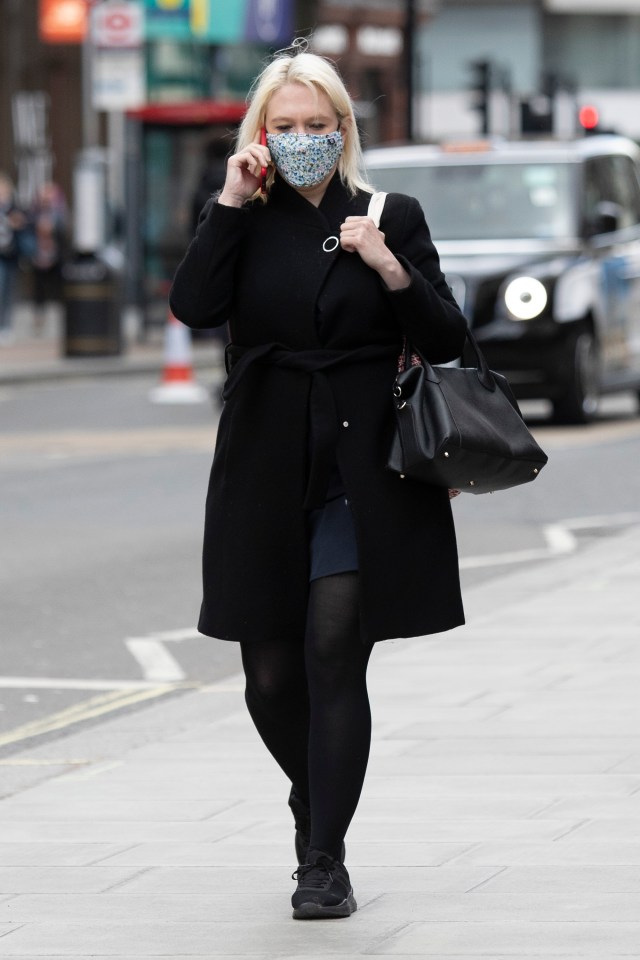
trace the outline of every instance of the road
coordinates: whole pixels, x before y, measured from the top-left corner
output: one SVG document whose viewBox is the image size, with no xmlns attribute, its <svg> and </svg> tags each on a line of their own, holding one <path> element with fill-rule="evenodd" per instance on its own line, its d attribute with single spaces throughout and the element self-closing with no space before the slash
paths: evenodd
<svg viewBox="0 0 640 960">
<path fill-rule="evenodd" d="M 200 637 L 194 629 L 200 597 L 200 551 L 203 508 L 217 421 L 215 405 L 166 406 L 148 402 L 153 379 L 137 377 L 21 386 L 0 390 L 0 579 L 3 594 L 0 655 L 0 756 L 11 754 L 37 737 L 53 737 L 84 724 L 234 673 L 239 669 L 238 647 Z M 587 428 L 557 428 L 546 423 L 541 407 L 528 407 L 535 433 L 550 456 L 550 463 L 536 484 L 491 496 L 461 496 L 454 502 L 464 588 L 498 576 L 518 564 L 552 562 L 555 555 L 584 547 L 591 537 L 609 535 L 640 518 L 640 423 L 632 397 L 607 400 L 598 421 Z"/>
</svg>

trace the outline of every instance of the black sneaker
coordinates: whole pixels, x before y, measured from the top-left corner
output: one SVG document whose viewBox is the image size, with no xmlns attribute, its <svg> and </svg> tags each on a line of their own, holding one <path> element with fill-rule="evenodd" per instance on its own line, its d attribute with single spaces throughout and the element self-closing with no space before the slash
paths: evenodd
<svg viewBox="0 0 640 960">
<path fill-rule="evenodd" d="M 293 813 L 296 831 L 295 836 L 295 850 L 298 864 L 302 865 L 307 862 L 311 833 L 311 818 L 309 804 L 298 795 L 293 785 L 289 797 L 288 804 Z M 341 849 L 341 858 L 343 862 L 346 857 L 346 849 L 343 841 Z"/>
<path fill-rule="evenodd" d="M 317 919 L 344 918 L 350 916 L 357 908 L 348 873 L 343 863 L 320 851 L 309 850 L 308 862 L 300 866 L 293 876 L 299 883 L 292 899 L 293 919 Z"/>
</svg>

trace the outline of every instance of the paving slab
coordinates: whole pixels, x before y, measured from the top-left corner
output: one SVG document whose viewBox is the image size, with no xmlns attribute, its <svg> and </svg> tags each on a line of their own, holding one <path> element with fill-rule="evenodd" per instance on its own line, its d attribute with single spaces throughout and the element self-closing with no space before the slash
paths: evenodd
<svg viewBox="0 0 640 960">
<path fill-rule="evenodd" d="M 32 846 L 38 843 L 46 843 L 48 857 L 53 842 L 65 842 L 68 847 L 76 847 L 98 841 L 117 845 L 97 859 L 106 859 L 113 854 L 129 849 L 132 844 L 160 842 L 183 843 L 210 843 L 241 832 L 247 832 L 252 829 L 252 820 L 242 819 L 219 821 L 215 820 L 178 822 L 174 821 L 121 821 L 83 820 L 62 822 L 41 820 L 0 822 L 0 859 L 5 848 L 8 854 L 14 855 L 11 846 L 16 847 L 20 841 Z M 545 833 L 543 823 L 537 833 Z"/>
<path fill-rule="evenodd" d="M 579 899 L 571 889 L 549 891 L 544 888 L 523 888 L 522 878 L 510 872 L 510 884 L 498 891 L 484 885 L 462 897 L 458 895 L 434 894 L 426 898 L 420 890 L 384 893 L 371 904 L 371 915 L 394 915 L 400 919 L 449 922 L 474 921 L 478 922 L 551 921 L 573 922 L 577 921 L 640 922 L 640 904 L 635 894 L 629 892 L 625 896 L 616 890 L 604 890 L 600 887 L 591 891 L 583 891 Z M 14 919 L 9 909 L 9 918 Z"/>
<path fill-rule="evenodd" d="M 365 912 L 355 914 L 349 921 L 330 924 L 293 923 L 290 917 L 290 907 L 282 905 L 280 919 L 253 924 L 223 920 L 192 922 L 156 921 L 95 921 L 91 922 L 47 921 L 19 926 L 0 938 L 0 956 L 45 953 L 57 953 L 66 957 L 91 957 L 98 946 L 101 956 L 119 957 L 123 952 L 133 949 L 154 956 L 171 956 L 177 952 L 188 955 L 215 957 L 219 955 L 240 956 L 266 952 L 270 957 L 287 956 L 292 953 L 304 953 L 306 949 L 314 947 L 328 956 L 346 951 L 375 953 L 377 944 L 394 934 L 397 922 L 367 919 Z"/>
<path fill-rule="evenodd" d="M 85 801 L 70 799 L 54 804 L 51 797 L 46 801 L 35 801 L 28 799 L 25 793 L 12 798 L 5 798 L 0 807 L 0 828 L 5 829 L 15 829 L 15 823 L 24 822 L 29 827 L 40 822 L 56 823 L 55 831 L 59 830 L 59 824 L 64 822 L 78 826 L 85 822 L 92 824 L 103 821 L 139 824 L 156 821 L 162 824 L 204 821 L 223 812 L 230 812 L 240 803 L 216 802 L 211 800 L 197 801 L 166 801 L 157 798 L 149 801 L 136 799 L 124 801 L 110 800 L 97 800 Z"/>
<path fill-rule="evenodd" d="M 628 775 L 604 774 L 600 776 L 590 775 L 548 774 L 533 774 L 458 775 L 443 776 L 420 774 L 389 777 L 375 774 L 369 777 L 366 789 L 368 796 L 393 798 L 406 792 L 414 796 L 464 794 L 477 795 L 503 793 L 507 795 L 522 794 L 530 796 L 539 795 L 582 795 L 586 793 L 619 796 L 628 796 L 640 788 L 640 776 Z"/>
<path fill-rule="evenodd" d="M 0 866 L 0 894 L 39 893 L 51 893 L 58 892 L 79 893 L 107 891 L 127 881 L 131 881 L 140 872 L 140 868 L 114 867 L 74 867 L 47 864 L 46 866 L 16 866 L 10 867 Z"/>
<path fill-rule="evenodd" d="M 448 955 L 464 951 L 475 957 L 504 953 L 514 956 L 526 955 L 534 948 L 545 957 L 562 956 L 574 952 L 581 956 L 607 958 L 617 953 L 640 957 L 640 924 L 627 922 L 611 923 L 599 921 L 549 922 L 445 922 L 412 922 L 403 930 L 387 939 L 372 951 L 374 955 L 430 957 L 434 954 Z"/>
<path fill-rule="evenodd" d="M 587 774 L 613 771 L 617 773 L 640 773 L 640 757 L 629 758 L 625 750 L 603 754 L 555 754 L 545 755 L 541 753 L 519 755 L 495 753 L 465 753 L 434 756 L 424 752 L 420 747 L 408 749 L 399 756 L 385 757 L 373 756 L 369 766 L 369 773 L 373 776 L 399 777 L 410 775 L 418 769 L 428 771 L 430 775 L 507 774 Z"/>
<path fill-rule="evenodd" d="M 39 843 L 32 838 L 20 842 L 17 837 L 11 842 L 0 842 L 0 862 L 3 867 L 39 865 L 48 866 L 80 866 L 93 864 L 122 853 L 129 847 L 123 844 L 80 842 L 61 843 L 57 841 L 52 830 L 48 842 Z"/>
<path fill-rule="evenodd" d="M 578 864 L 595 865 L 640 866 L 640 843 L 609 841 L 591 841 L 559 838 L 556 842 L 535 842 L 514 844 L 509 842 L 489 841 L 461 853 L 459 857 L 479 865 L 547 864 L 560 865 Z"/>
</svg>

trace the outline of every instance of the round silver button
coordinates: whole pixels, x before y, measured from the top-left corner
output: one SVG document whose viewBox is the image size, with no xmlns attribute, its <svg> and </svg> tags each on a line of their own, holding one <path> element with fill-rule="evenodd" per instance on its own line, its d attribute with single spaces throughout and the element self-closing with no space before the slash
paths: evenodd
<svg viewBox="0 0 640 960">
<path fill-rule="evenodd" d="M 332 252 L 336 250 L 340 242 L 338 236 L 329 236 L 323 243 L 322 248 L 324 252 Z"/>
</svg>

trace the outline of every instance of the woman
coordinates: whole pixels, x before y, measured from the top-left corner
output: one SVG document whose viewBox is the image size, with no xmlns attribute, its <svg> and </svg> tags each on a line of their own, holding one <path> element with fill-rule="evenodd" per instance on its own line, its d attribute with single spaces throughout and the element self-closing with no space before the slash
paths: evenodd
<svg viewBox="0 0 640 960">
<path fill-rule="evenodd" d="M 361 156 L 352 105 L 337 71 L 323 58 L 304 52 L 276 58 L 258 78 L 220 194 L 205 205 L 195 237 L 177 271 L 170 298 L 175 316 L 196 329 L 230 322 L 229 370 L 207 501 L 204 552 L 204 597 L 198 629 L 207 635 L 239 642 L 246 679 L 246 703 L 258 732 L 292 784 L 289 802 L 295 817 L 298 886 L 292 898 L 294 918 L 345 917 L 357 909 L 344 859 L 344 837 L 359 800 L 369 753 L 371 722 L 366 683 L 366 667 L 374 643 L 391 637 L 414 636 L 450 629 L 463 622 L 454 531 L 447 491 L 402 480 L 384 469 L 393 427 L 391 391 L 404 332 L 435 362 L 449 361 L 461 354 L 466 324 L 447 286 L 418 202 L 398 194 L 388 195 L 379 231 L 367 214 L 372 189 L 360 174 Z M 262 168 L 267 168 L 266 193 L 261 192 Z"/>
<path fill-rule="evenodd" d="M 34 282 L 33 286 L 36 332 L 41 333 L 44 328 L 46 303 L 50 301 L 58 301 L 61 296 L 61 270 L 64 254 L 67 224 L 67 206 L 62 190 L 56 183 L 46 182 L 38 190 L 31 212 L 31 220 L 34 232 L 34 248 L 31 260 Z"/>
</svg>

